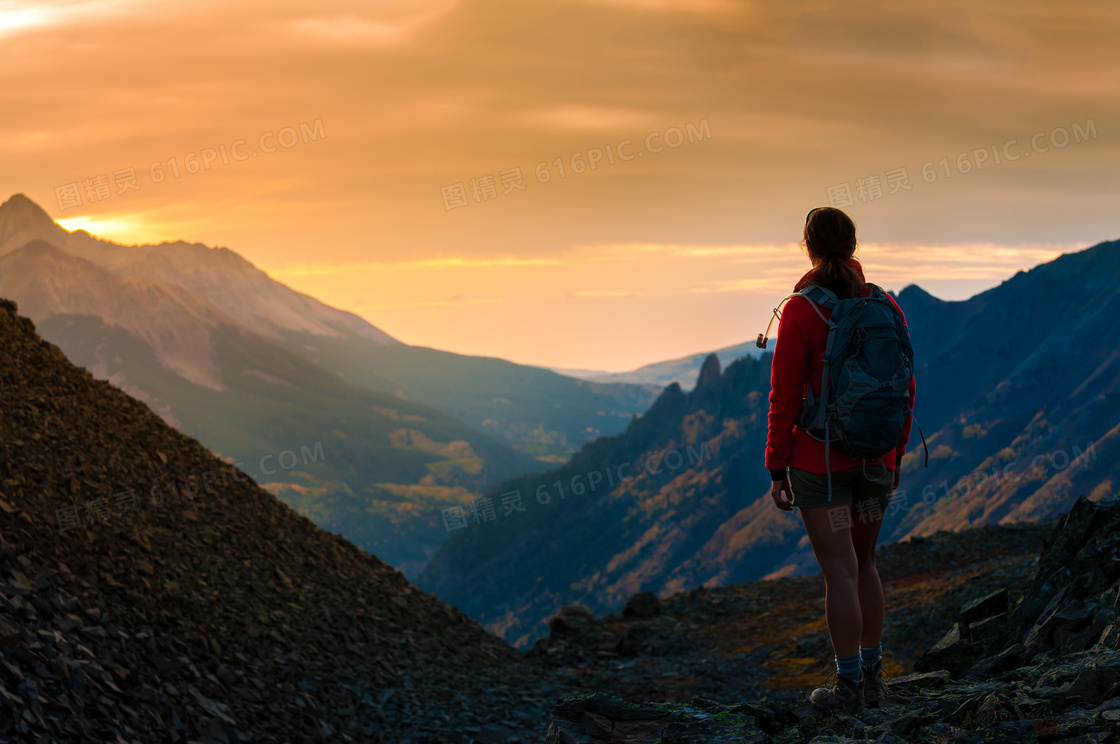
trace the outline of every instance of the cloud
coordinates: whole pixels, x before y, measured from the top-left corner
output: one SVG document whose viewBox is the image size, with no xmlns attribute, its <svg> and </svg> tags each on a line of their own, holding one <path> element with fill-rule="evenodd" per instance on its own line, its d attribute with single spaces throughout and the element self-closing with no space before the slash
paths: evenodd
<svg viewBox="0 0 1120 744">
<path fill-rule="evenodd" d="M 270 270 L 270 274 L 276 276 L 314 276 L 346 274 L 358 271 L 369 271 L 385 269 L 428 269 L 437 270 L 506 267 L 549 266 L 562 264 L 562 260 L 551 258 L 488 257 L 441 257 L 443 258 L 382 262 L 369 262 L 336 264 L 318 263 L 314 264 L 298 263 Z"/>
<path fill-rule="evenodd" d="M 439 307 L 461 305 L 495 304 L 504 301 L 498 297 L 491 299 L 476 299 L 472 300 L 458 299 L 452 299 L 441 301 L 433 301 L 383 304 L 375 305 L 363 305 L 346 308 L 352 312 L 375 310 L 432 307 Z"/>
<path fill-rule="evenodd" d="M 618 6 L 641 11 L 684 11 L 708 13 L 713 12 L 724 12 L 741 10 L 744 4 L 732 2 L 731 0 L 576 0 L 576 1 Z"/>
<path fill-rule="evenodd" d="M 390 39 L 401 33 L 402 27 L 397 25 L 365 19 L 357 16 L 341 15 L 337 16 L 304 18 L 292 21 L 292 27 L 299 32 L 331 40 L 344 41 L 381 41 Z"/>
<path fill-rule="evenodd" d="M 630 298 L 636 296 L 634 293 L 623 291 L 601 290 L 572 291 L 568 296 L 574 298 Z"/>
<path fill-rule="evenodd" d="M 518 117 L 519 121 L 530 126 L 546 129 L 564 131 L 603 131 L 624 130 L 651 124 L 658 119 L 654 113 L 642 110 L 619 107 L 606 107 L 583 104 L 569 104 L 527 111 Z"/>
<path fill-rule="evenodd" d="M 346 12 L 352 4 L 335 0 L 317 8 L 321 14 L 293 18 L 290 22 L 290 27 L 299 34 L 318 41 L 353 45 L 378 44 L 401 41 L 410 38 L 412 33 L 457 6 L 457 0 L 411 0 L 407 2 L 393 1 L 374 4 L 360 4 L 356 6 L 361 12 Z"/>
<path fill-rule="evenodd" d="M 0 38 L 15 36 L 62 26 L 80 26 L 137 12 L 142 9 L 142 3 L 137 0 L 0 0 Z"/>
</svg>

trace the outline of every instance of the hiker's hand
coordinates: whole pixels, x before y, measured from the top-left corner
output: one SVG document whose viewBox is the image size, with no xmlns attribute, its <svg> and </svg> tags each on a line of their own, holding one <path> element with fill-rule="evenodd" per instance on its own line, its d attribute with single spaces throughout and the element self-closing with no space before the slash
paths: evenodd
<svg viewBox="0 0 1120 744">
<path fill-rule="evenodd" d="M 893 480 L 893 489 L 897 490 L 900 484 L 901 470 L 898 466 L 894 471 Z"/>
<path fill-rule="evenodd" d="M 793 498 L 788 478 L 784 478 L 779 481 L 772 481 L 771 495 L 778 508 L 784 511 L 792 511 L 793 507 Z"/>
</svg>

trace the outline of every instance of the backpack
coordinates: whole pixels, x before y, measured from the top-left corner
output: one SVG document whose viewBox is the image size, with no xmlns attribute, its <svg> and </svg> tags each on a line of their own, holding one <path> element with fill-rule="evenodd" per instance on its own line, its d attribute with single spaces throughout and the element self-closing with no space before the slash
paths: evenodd
<svg viewBox="0 0 1120 744">
<path fill-rule="evenodd" d="M 799 296 L 808 300 L 821 319 L 830 326 L 824 354 L 820 401 L 815 400 L 811 385 L 806 385 L 807 395 L 798 416 L 797 425 L 818 440 L 839 448 L 853 459 L 862 460 L 865 476 L 868 461 L 880 464 L 884 472 L 872 480 L 879 481 L 888 472 L 878 459 L 894 448 L 902 437 L 907 414 L 914 416 L 909 404 L 909 384 L 913 374 L 913 351 L 908 330 L 901 315 L 882 288 L 869 282 L 869 296 L 842 300 L 826 288 L 814 283 L 786 299 Z M 825 446 L 825 459 L 831 500 L 831 471 L 828 460 L 831 446 Z M 928 468 L 928 449 L 919 425 L 922 441 Z M 756 345 L 765 348 L 766 337 L 760 334 Z M 831 310 L 831 317 L 826 320 L 820 308 Z"/>
</svg>

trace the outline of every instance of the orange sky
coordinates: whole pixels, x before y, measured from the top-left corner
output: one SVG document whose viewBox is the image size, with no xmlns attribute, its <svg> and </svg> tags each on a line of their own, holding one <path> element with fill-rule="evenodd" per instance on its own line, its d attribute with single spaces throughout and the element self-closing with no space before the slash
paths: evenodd
<svg viewBox="0 0 1120 744">
<path fill-rule="evenodd" d="M 1120 5 L 1108 2 L 923 3 L 735 2 L 728 0 L 420 0 L 389 2 L 11 2 L 0 0 L 0 198 L 23 191 L 65 224 L 128 243 L 184 238 L 233 248 L 283 282 L 361 315 L 405 342 L 544 365 L 616 370 L 752 339 L 807 263 L 795 245 L 807 210 L 830 202 L 829 187 L 848 183 L 869 279 L 895 290 L 915 281 L 941 297 L 960 299 L 1054 255 L 1119 237 Z M 76 183 L 82 204 L 61 209 L 56 188 Z M 441 189 L 463 183 L 466 206 L 449 209 Z M 83 182 L 105 175 L 109 196 L 90 200 Z M 520 167 L 524 188 L 503 193 L 502 172 Z M 130 167 L 139 187 L 118 193 L 117 176 Z M 889 193 L 892 174 L 903 167 L 911 188 Z"/>
</svg>

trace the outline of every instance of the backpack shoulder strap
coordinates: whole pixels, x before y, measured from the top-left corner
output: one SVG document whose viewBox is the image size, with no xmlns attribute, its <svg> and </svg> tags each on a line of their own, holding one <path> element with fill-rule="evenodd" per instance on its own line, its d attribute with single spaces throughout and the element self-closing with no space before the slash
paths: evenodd
<svg viewBox="0 0 1120 744">
<path fill-rule="evenodd" d="M 837 296 L 829 290 L 817 284 L 810 284 L 798 294 L 803 297 L 828 310 L 833 310 L 839 301 Z"/>
<path fill-rule="evenodd" d="M 822 320 L 831 327 L 833 323 L 825 318 L 820 308 L 822 308 L 832 311 L 834 310 L 839 301 L 836 295 L 828 289 L 816 284 L 811 284 L 797 294 L 803 298 L 809 300 L 814 310 Z"/>
</svg>

